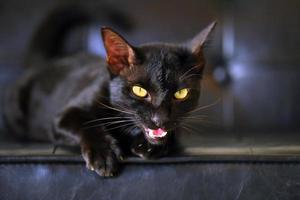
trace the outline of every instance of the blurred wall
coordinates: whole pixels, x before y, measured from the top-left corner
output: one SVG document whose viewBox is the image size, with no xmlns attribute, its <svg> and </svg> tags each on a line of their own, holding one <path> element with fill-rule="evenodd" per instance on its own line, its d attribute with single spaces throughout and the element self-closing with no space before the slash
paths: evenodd
<svg viewBox="0 0 300 200">
<path fill-rule="evenodd" d="M 214 123 L 208 130 L 248 131 L 252 130 L 259 131 L 265 130 L 286 131 L 299 130 L 300 108 L 298 104 L 300 97 L 299 47 L 300 40 L 298 36 L 300 32 L 300 1 L 294 0 L 278 1 L 264 0 L 242 1 L 227 0 L 221 1 L 214 0 L 162 1 L 140 1 L 136 0 L 120 1 L 107 0 L 103 1 L 86 0 L 86 2 L 70 0 L 30 0 L 26 1 L 12 0 L 7 1 L 3 0 L 0 4 L 0 75 L 1 91 L 5 91 L 4 87 L 20 74 L 24 66 L 23 61 L 28 50 L 32 36 L 47 15 L 54 9 L 76 5 L 92 14 L 95 19 L 93 26 L 96 30 L 100 25 L 111 25 L 124 34 L 128 41 L 135 45 L 146 42 L 156 41 L 177 42 L 186 41 L 215 19 L 219 20 L 219 25 L 208 47 L 207 52 L 209 63 L 203 85 L 203 93 L 199 105 L 207 105 L 221 99 L 214 105 L 198 113 L 208 115 L 208 119 Z M 88 37 L 89 34 L 81 34 L 81 37 Z M 109 16 L 111 12 L 120 14 Z M 71 40 L 71 44 L 79 40 Z"/>
</svg>

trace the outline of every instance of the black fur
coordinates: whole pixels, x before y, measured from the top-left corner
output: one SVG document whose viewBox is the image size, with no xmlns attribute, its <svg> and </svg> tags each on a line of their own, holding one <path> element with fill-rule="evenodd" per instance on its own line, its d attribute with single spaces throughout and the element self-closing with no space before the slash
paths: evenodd
<svg viewBox="0 0 300 200">
<path fill-rule="evenodd" d="M 175 138 L 180 128 L 180 118 L 184 116 L 197 105 L 200 92 L 200 81 L 205 63 L 202 50 L 195 52 L 191 46 L 185 45 L 174 45 L 157 43 L 133 47 L 135 55 L 135 62 L 122 69 L 119 74 L 113 73 L 109 70 L 112 66 L 108 65 L 99 58 L 91 55 L 77 55 L 50 63 L 45 67 L 36 68 L 25 74 L 19 82 L 15 84 L 7 98 L 6 116 L 8 124 L 19 136 L 45 141 L 51 141 L 57 144 L 72 145 L 79 145 L 88 168 L 103 176 L 111 176 L 116 174 L 119 168 L 118 161 L 125 156 L 132 154 L 145 158 L 153 158 L 165 155 L 176 145 Z M 146 137 L 143 127 L 154 129 L 162 127 L 169 132 L 166 137 L 155 142 Z M 131 89 L 133 85 L 139 85 L 146 89 L 151 96 L 151 102 L 133 95 Z M 182 88 L 190 88 L 190 96 L 182 102 L 174 98 L 174 93 Z M 197 46 L 202 46 L 201 41 Z M 155 114 L 156 120 L 152 120 Z"/>
</svg>

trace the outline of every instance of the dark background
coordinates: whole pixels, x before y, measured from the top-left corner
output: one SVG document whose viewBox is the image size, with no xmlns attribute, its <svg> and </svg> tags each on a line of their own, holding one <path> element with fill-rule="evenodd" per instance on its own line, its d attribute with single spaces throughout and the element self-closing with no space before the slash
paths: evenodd
<svg viewBox="0 0 300 200">
<path fill-rule="evenodd" d="M 26 68 L 25 59 L 34 34 L 43 22 L 45 18 L 56 10 L 61 10 L 66 13 L 71 13 L 75 10 L 89 15 L 92 19 L 92 23 L 78 25 L 65 36 L 61 48 L 61 54 L 70 54 L 80 50 L 89 51 L 103 55 L 103 48 L 101 48 L 99 26 L 108 25 L 113 27 L 121 33 L 134 45 L 142 43 L 155 41 L 180 42 L 189 39 L 214 20 L 218 19 L 218 26 L 207 48 L 207 54 L 209 62 L 203 84 L 203 90 L 200 105 L 207 105 L 218 101 L 214 105 L 198 113 L 206 115 L 212 124 L 195 124 L 207 132 L 230 132 L 239 137 L 245 133 L 262 133 L 271 135 L 277 133 L 284 133 L 288 137 L 292 137 L 298 134 L 300 127 L 299 121 L 300 117 L 300 70 L 299 66 L 300 44 L 300 1 L 296 0 L 263 0 L 241 1 L 228 0 L 220 1 L 215 0 L 161 1 L 157 0 L 149 1 L 130 0 L 126 1 L 98 1 L 88 0 L 84 1 L 52 0 L 29 0 L 25 1 L 15 0 L 1 0 L 0 6 L 0 114 L 3 106 L 2 97 L 6 89 L 22 72 Z M 4 127 L 1 119 L 0 127 Z"/>
</svg>

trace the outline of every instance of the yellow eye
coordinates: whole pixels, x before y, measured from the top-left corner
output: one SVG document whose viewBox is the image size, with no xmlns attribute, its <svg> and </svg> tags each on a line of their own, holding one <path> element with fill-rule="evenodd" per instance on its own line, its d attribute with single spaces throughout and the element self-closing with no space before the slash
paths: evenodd
<svg viewBox="0 0 300 200">
<path fill-rule="evenodd" d="M 146 97 L 148 94 L 148 92 L 143 88 L 139 86 L 133 86 L 132 89 L 132 91 L 136 96 L 141 97 Z"/>
<path fill-rule="evenodd" d="M 180 90 L 175 93 L 174 92 L 174 97 L 179 100 L 182 100 L 186 98 L 189 92 L 189 89 L 187 88 L 182 89 Z"/>
</svg>

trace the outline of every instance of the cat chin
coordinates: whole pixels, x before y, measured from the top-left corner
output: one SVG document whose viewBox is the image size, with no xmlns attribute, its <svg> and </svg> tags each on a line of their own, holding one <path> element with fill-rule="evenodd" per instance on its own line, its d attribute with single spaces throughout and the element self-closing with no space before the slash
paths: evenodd
<svg viewBox="0 0 300 200">
<path fill-rule="evenodd" d="M 147 139 L 147 140 L 151 145 L 160 146 L 165 144 L 167 140 L 166 138 L 162 139 L 154 139 L 150 138 L 147 136 L 146 135 Z"/>
</svg>

